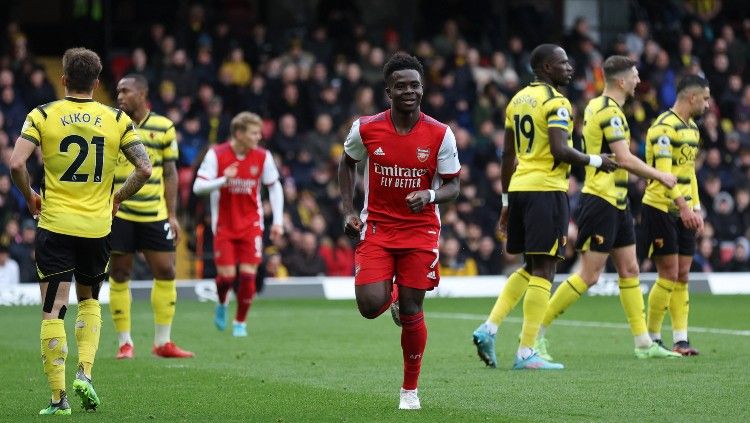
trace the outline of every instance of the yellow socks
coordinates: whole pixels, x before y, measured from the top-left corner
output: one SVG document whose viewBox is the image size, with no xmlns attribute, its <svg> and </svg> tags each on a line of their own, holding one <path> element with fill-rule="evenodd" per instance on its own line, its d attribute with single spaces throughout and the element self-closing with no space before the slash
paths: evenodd
<svg viewBox="0 0 750 423">
<path fill-rule="evenodd" d="M 644 335 L 648 333 L 644 313 L 644 306 L 643 295 L 640 286 L 639 277 L 632 277 L 630 278 L 621 278 L 618 280 L 620 300 L 633 336 Z"/>
<path fill-rule="evenodd" d="M 649 294 L 648 303 L 648 309 L 647 326 L 649 334 L 653 339 L 661 339 L 661 330 L 663 319 L 670 301 L 670 297 L 675 284 L 675 282 L 664 278 L 658 277 Z"/>
<path fill-rule="evenodd" d="M 110 299 L 109 306 L 115 327 L 117 333 L 129 333 L 131 329 L 131 295 L 129 287 L 129 281 L 121 282 L 116 282 L 110 276 L 109 280 L 110 292 Z"/>
<path fill-rule="evenodd" d="M 579 299 L 582 294 L 589 288 L 579 274 L 571 274 L 556 290 L 550 301 L 543 320 L 543 326 L 547 327 L 568 308 Z"/>
<path fill-rule="evenodd" d="M 689 308 L 689 298 L 688 283 L 679 281 L 674 284 L 674 286 L 670 300 L 669 308 L 672 324 L 674 342 L 683 341 L 687 341 L 688 320 Z"/>
<path fill-rule="evenodd" d="M 498 326 L 517 304 L 523 296 L 529 284 L 530 274 L 522 267 L 510 275 L 487 320 L 488 323 Z"/>
<path fill-rule="evenodd" d="M 42 320 L 40 335 L 41 354 L 45 373 L 52 393 L 52 400 L 56 402 L 60 400 L 61 393 L 65 391 L 65 363 L 67 356 L 67 342 L 63 319 Z"/>
<path fill-rule="evenodd" d="M 523 305 L 523 323 L 520 342 L 520 347 L 532 348 L 534 344 L 547 309 L 550 297 L 551 282 L 539 277 L 531 276 L 529 282 Z"/>
<path fill-rule="evenodd" d="M 88 299 L 78 303 L 78 313 L 76 318 L 75 333 L 78 347 L 79 361 L 79 366 L 82 367 L 84 374 L 90 378 L 95 357 L 99 344 L 101 329 L 101 308 L 98 300 L 92 299 Z"/>
<path fill-rule="evenodd" d="M 151 302 L 154 315 L 155 329 L 155 336 L 154 341 L 155 345 L 160 346 L 170 341 L 171 326 L 175 312 L 175 307 L 177 296 L 175 280 L 161 280 L 155 279 L 151 294 Z"/>
</svg>

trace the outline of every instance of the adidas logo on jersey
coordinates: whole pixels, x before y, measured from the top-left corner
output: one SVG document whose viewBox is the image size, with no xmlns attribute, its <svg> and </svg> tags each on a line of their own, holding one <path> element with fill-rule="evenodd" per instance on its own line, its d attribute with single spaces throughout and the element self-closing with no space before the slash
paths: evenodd
<svg viewBox="0 0 750 423">
<path fill-rule="evenodd" d="M 428 272 L 426 276 L 428 279 L 432 279 L 433 280 L 437 279 L 436 273 L 433 269 L 432 271 Z"/>
<path fill-rule="evenodd" d="M 383 147 L 378 147 L 374 152 L 373 154 L 376 155 L 380 156 L 384 156 L 385 154 L 382 148 Z"/>
</svg>

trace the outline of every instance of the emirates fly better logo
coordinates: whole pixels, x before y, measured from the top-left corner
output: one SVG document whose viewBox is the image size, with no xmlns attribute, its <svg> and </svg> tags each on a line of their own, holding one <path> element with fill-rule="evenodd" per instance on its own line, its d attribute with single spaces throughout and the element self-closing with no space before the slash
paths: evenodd
<svg viewBox="0 0 750 423">
<path fill-rule="evenodd" d="M 419 146 L 416 150 L 416 155 L 417 159 L 421 162 L 424 162 L 429 158 L 430 150 L 429 148 L 419 148 Z"/>
</svg>

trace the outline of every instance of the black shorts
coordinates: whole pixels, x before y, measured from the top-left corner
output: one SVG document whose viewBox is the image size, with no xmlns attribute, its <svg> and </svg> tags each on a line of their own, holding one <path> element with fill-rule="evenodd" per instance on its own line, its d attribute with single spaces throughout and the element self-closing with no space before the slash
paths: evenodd
<svg viewBox="0 0 750 423">
<path fill-rule="evenodd" d="M 581 197 L 580 204 L 581 204 L 577 222 L 579 228 L 576 249 L 580 251 L 594 251 L 608 254 L 611 250 L 635 244 L 635 235 L 633 219 L 629 207 L 624 210 L 619 209 L 598 196 L 584 193 Z"/>
<path fill-rule="evenodd" d="M 559 191 L 543 191 L 537 192 L 523 191 L 508 193 L 509 202 L 508 219 L 508 237 L 506 249 L 510 254 L 541 254 L 563 258 L 563 248 L 567 240 L 567 234 L 569 222 L 569 205 L 566 193 Z"/>
<path fill-rule="evenodd" d="M 685 256 L 693 256 L 696 249 L 696 236 L 695 231 L 686 228 L 679 216 L 662 211 L 646 204 L 643 204 L 641 215 L 642 215 L 642 223 L 645 227 L 646 238 L 644 243 L 645 251 L 648 251 L 649 256 L 654 255 L 656 256 L 677 254 Z"/>
<path fill-rule="evenodd" d="M 111 240 L 112 238 L 112 252 L 115 254 L 131 254 L 137 251 L 151 251 L 174 252 L 175 248 L 173 241 L 174 237 L 167 219 L 153 222 L 137 222 L 115 217 L 112 223 Z"/>
<path fill-rule="evenodd" d="M 95 285 L 103 281 L 106 277 L 110 252 L 110 245 L 109 236 L 98 238 L 86 238 L 56 233 L 39 227 L 36 235 L 35 248 L 37 271 L 40 282 L 71 282 L 74 275 L 76 282 L 85 285 Z"/>
</svg>

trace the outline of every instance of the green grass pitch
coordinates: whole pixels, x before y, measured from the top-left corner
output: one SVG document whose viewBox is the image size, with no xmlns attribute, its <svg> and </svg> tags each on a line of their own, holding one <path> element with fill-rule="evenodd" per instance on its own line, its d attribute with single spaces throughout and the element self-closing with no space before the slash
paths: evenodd
<svg viewBox="0 0 750 423">
<path fill-rule="evenodd" d="M 359 317 L 353 301 L 257 299 L 250 313 L 248 339 L 231 338 L 231 328 L 220 334 L 212 324 L 213 303 L 179 302 L 172 338 L 180 345 L 197 353 L 197 358 L 185 360 L 156 359 L 150 352 L 153 329 L 149 302 L 135 301 L 132 322 L 137 358 L 127 361 L 115 361 L 116 340 L 107 305 L 103 306 L 103 333 L 93 376 L 102 404 L 97 413 L 83 413 L 76 396 L 70 396 L 74 419 L 86 421 L 151 421 L 346 422 L 420 421 L 433 422 L 518 421 L 539 422 L 600 421 L 627 422 L 657 421 L 718 422 L 750 422 L 750 296 L 691 296 L 691 341 L 701 352 L 701 356 L 671 360 L 637 360 L 632 353 L 632 341 L 617 297 L 587 297 L 578 302 L 548 332 L 553 357 L 566 365 L 565 371 L 510 371 L 520 326 L 520 306 L 502 327 L 497 339 L 499 369 L 486 369 L 476 355 L 470 336 L 494 303 L 494 299 L 426 299 L 425 306 L 429 336 L 420 383 L 421 411 L 397 411 L 401 372 L 400 330 L 394 326 L 387 313 L 373 322 Z M 39 307 L 0 307 L 0 356 L 1 360 L 0 421 L 31 421 L 49 399 L 39 355 Z M 70 392 L 77 354 L 73 327 L 77 307 L 71 306 L 66 321 L 70 351 L 66 382 Z M 671 334 L 665 330 L 665 341 L 671 341 Z"/>
</svg>

